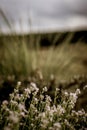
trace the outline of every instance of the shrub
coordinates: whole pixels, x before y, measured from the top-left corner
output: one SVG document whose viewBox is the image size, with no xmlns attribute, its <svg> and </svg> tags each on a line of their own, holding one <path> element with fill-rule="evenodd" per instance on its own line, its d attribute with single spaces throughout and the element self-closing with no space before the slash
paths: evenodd
<svg viewBox="0 0 87 130">
<path fill-rule="evenodd" d="M 3 101 L 1 106 L 0 113 L 0 129 L 3 130 L 3 129 L 6 130 L 79 130 L 86 129 L 87 127 L 87 114 L 84 110 L 84 109 L 77 111 L 74 110 L 75 105 L 79 94 L 81 93 L 79 89 L 76 90 L 75 93 L 74 93 L 63 91 L 58 88 L 57 87 L 55 91 L 55 95 L 54 99 L 50 99 L 52 98 L 48 95 L 47 94 L 47 87 L 45 87 L 41 90 L 39 90 L 39 89 L 34 82 L 32 82 L 25 88 L 23 92 L 20 92 L 20 89 L 22 86 L 21 82 L 18 82 L 16 88 L 15 88 L 13 93 L 10 94 L 8 102 L 7 100 L 5 100 Z"/>
</svg>

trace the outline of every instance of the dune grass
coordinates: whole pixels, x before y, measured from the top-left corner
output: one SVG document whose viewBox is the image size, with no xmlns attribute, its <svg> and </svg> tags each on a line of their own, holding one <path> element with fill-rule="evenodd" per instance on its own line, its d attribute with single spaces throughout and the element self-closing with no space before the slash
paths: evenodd
<svg viewBox="0 0 87 130">
<path fill-rule="evenodd" d="M 87 63 L 86 65 L 87 59 L 87 52 L 86 54 L 87 47 L 85 44 L 81 43 L 82 44 L 73 45 L 69 45 L 70 41 L 70 40 L 73 36 L 73 33 L 72 33 L 65 38 L 62 44 L 61 46 L 61 44 L 57 47 L 55 47 L 55 45 L 58 39 L 61 39 L 62 35 L 60 34 L 56 35 L 53 39 L 55 40 L 52 40 L 52 36 L 50 34 L 48 37 L 52 42 L 52 46 L 47 49 L 41 48 L 40 47 L 40 41 L 41 37 L 39 35 L 39 37 L 36 41 L 34 38 L 32 34 L 30 34 L 29 41 L 28 45 L 26 42 L 26 38 L 23 36 L 21 40 L 17 37 L 16 33 L 14 31 L 14 35 L 16 35 L 15 39 L 12 37 L 8 42 L 4 37 L 3 41 L 4 39 L 3 45 L 1 41 L 0 42 L 0 74 L 9 75 L 13 75 L 11 74 L 18 75 L 28 75 L 33 71 L 37 69 L 39 69 L 43 74 L 46 79 L 52 74 L 55 75 L 58 80 L 62 79 L 66 79 L 78 74 L 87 74 Z M 1 8 L 0 10 L 0 14 L 3 19 L 5 23 L 12 32 L 12 25 L 7 17 L 5 13 Z"/>
<path fill-rule="evenodd" d="M 38 41 L 37 43 L 38 43 L 35 47 L 35 42 L 33 45 L 32 43 L 26 44 L 24 37 L 21 41 L 17 39 L 18 40 L 13 40 L 11 43 L 9 40 L 9 43 L 4 43 L 0 50 L 0 64 L 1 68 L 0 70 L 0 74 L 9 75 L 13 75 L 11 74 L 18 75 L 23 75 L 28 76 L 31 72 L 36 70 L 39 69 L 43 74 L 46 79 L 50 77 L 48 76 L 52 74 L 55 75 L 58 80 L 65 79 L 69 78 L 75 75 L 87 74 L 86 66 L 87 67 L 85 64 L 84 66 L 84 60 L 85 62 L 87 57 L 86 54 L 87 45 L 83 44 L 81 44 L 71 45 L 67 43 L 64 43 L 56 47 L 54 45 L 49 47 L 48 49 L 46 48 L 41 48 Z"/>
</svg>

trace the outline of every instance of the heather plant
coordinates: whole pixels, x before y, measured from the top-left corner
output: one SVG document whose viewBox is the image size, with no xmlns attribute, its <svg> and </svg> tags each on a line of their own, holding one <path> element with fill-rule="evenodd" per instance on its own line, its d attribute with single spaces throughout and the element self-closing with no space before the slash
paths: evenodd
<svg viewBox="0 0 87 130">
<path fill-rule="evenodd" d="M 78 95 L 82 92 L 78 88 L 75 92 L 75 93 L 63 91 L 62 89 L 58 88 L 55 89 L 55 95 L 53 99 L 47 94 L 48 90 L 46 86 L 41 90 L 40 91 L 36 84 L 37 83 L 32 82 L 27 85 L 27 89 L 26 87 L 23 91 L 20 91 L 20 88 L 24 86 L 23 85 L 21 82 L 18 82 L 16 87 L 13 92 L 9 96 L 9 100 L 4 100 L 2 103 L 0 111 L 0 129 L 3 130 L 83 130 L 87 129 L 87 113 L 82 109 L 77 111 L 76 112 L 74 108 L 78 98 Z"/>
</svg>

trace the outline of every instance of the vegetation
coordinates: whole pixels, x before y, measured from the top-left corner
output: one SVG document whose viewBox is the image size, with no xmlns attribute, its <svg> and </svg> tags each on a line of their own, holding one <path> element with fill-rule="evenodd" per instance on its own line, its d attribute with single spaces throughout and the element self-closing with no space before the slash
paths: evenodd
<svg viewBox="0 0 87 130">
<path fill-rule="evenodd" d="M 36 47 L 35 48 L 33 43 L 31 47 L 28 46 L 32 44 L 26 44 L 24 40 L 22 38 L 22 41 L 15 41 L 15 40 L 12 42 L 1 44 L 4 46 L 1 46 L 0 51 L 0 65 L 2 69 L 0 69 L 0 73 L 6 75 L 13 75 L 13 74 L 18 76 L 23 75 L 27 76 L 28 75 L 33 71 L 37 69 L 39 69 L 43 74 L 46 79 L 52 74 L 56 76 L 58 80 L 64 79 L 68 79 L 74 76 L 75 75 L 79 75 L 86 74 L 87 72 L 87 68 L 86 70 L 87 64 L 86 66 L 87 59 L 86 61 L 87 55 L 86 53 L 87 45 L 83 44 L 70 45 L 65 43 L 61 45 L 57 46 L 59 47 L 52 46 L 47 49 L 48 48 L 41 48 L 38 43 Z"/>
<path fill-rule="evenodd" d="M 70 42 L 73 37 L 73 33 L 67 34 L 66 32 L 63 36 L 60 32 L 60 34 L 40 34 L 36 35 L 30 34 L 30 36 L 19 36 L 15 34 L 9 35 L 0 35 L 0 129 L 3 130 L 38 130 L 83 130 L 87 129 L 87 97 L 86 99 L 87 91 L 87 45 L 82 42 L 82 38 L 75 44 L 70 44 Z M 11 28 L 8 20 L 2 11 L 0 11 L 7 25 Z M 50 43 L 52 43 L 50 47 Z"/>
<path fill-rule="evenodd" d="M 40 92 L 39 88 L 37 88 L 36 84 L 32 82 L 23 90 L 23 93 L 20 92 L 20 85 L 22 88 L 22 85 L 20 81 L 19 83 L 18 81 L 17 86 L 14 90 L 10 95 L 9 101 L 5 100 L 2 103 L 0 111 L 0 128 L 6 130 L 22 130 L 49 130 L 65 130 L 86 129 L 87 127 L 87 113 L 85 113 L 84 109 L 77 111 L 74 110 L 75 104 L 77 100 L 78 96 L 79 93 L 80 95 L 80 91 L 78 88 L 75 93 L 69 93 L 58 88 L 56 88 L 55 93 L 55 95 L 53 101 L 49 95 L 47 95 L 47 89 L 46 85 Z M 86 89 L 86 88 L 87 87 L 83 88 Z"/>
</svg>

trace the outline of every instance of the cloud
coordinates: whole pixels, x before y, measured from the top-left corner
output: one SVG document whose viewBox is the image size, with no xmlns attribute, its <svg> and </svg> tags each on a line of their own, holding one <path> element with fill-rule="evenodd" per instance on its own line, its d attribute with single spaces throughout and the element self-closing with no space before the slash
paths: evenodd
<svg viewBox="0 0 87 130">
<path fill-rule="evenodd" d="M 11 15 L 15 15 L 13 16 L 15 17 L 19 16 L 22 12 L 28 13 L 31 9 L 35 14 L 35 15 L 40 16 L 54 16 L 58 17 L 62 15 L 66 15 L 66 16 L 70 14 L 80 14 L 87 15 L 87 0 L 8 0 L 8 3 L 7 0 L 0 0 L 0 5 L 3 9 L 8 11 Z"/>
<path fill-rule="evenodd" d="M 5 13 L 8 18 L 13 20 L 13 22 L 18 29 L 19 29 L 20 23 L 20 19 L 22 22 L 22 24 L 26 29 L 29 24 L 29 17 L 31 20 L 32 24 L 32 28 L 38 29 L 39 28 L 50 28 L 65 28 L 73 26 L 73 27 L 76 26 L 86 25 L 87 19 L 87 0 L 7 0 L 0 0 L 0 8 L 3 9 Z M 3 23 L 0 17 L 0 25 L 3 24 Z"/>
<path fill-rule="evenodd" d="M 74 14 L 84 15 L 87 16 L 87 0 L 64 0 L 66 3 L 68 9 Z"/>
<path fill-rule="evenodd" d="M 43 17 L 41 16 L 45 17 L 47 16 L 49 17 L 51 16 L 56 17 L 60 17 L 61 15 L 65 16 L 66 14 L 66 16 L 70 14 L 76 14 L 87 15 L 87 0 L 8 0 L 8 3 L 7 0 L 0 0 L 0 7 L 1 7 L 8 12 L 13 16 L 14 14 L 14 17 L 19 17 L 20 14 L 24 12 L 27 13 L 31 10 L 35 13 L 35 15 Z"/>
<path fill-rule="evenodd" d="M 75 15 L 73 14 L 78 15 L 83 15 L 87 16 L 87 0 L 43 0 L 45 1 L 41 0 L 37 0 L 37 2 L 34 1 L 36 0 L 32 0 L 30 4 L 31 10 L 35 11 L 35 12 L 37 16 L 46 17 L 50 17 L 50 16 L 54 18 L 55 17 L 59 18 L 59 17 L 63 18 L 61 17 L 66 17 L 70 15 Z"/>
</svg>

